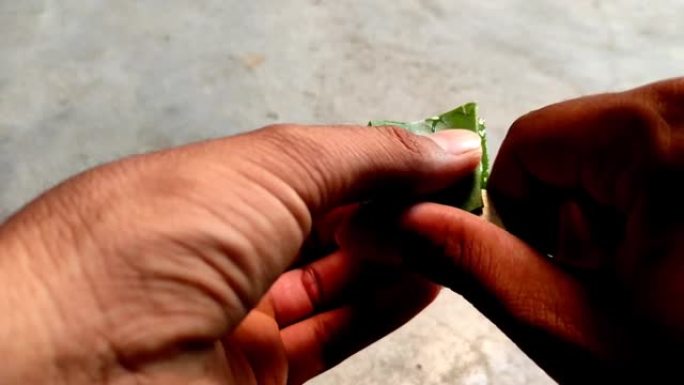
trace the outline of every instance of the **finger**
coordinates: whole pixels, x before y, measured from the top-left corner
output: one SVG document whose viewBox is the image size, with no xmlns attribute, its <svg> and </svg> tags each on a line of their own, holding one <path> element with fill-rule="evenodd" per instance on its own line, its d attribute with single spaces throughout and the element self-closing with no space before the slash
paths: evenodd
<svg viewBox="0 0 684 385">
<path fill-rule="evenodd" d="M 399 252 L 402 243 L 399 235 L 400 231 L 398 224 L 399 219 L 409 203 L 403 202 L 379 202 L 375 204 L 369 204 L 365 205 L 351 215 L 349 219 L 337 230 L 336 239 L 341 249 L 351 255 L 363 255 L 365 259 L 371 261 L 395 268 L 403 266 L 402 257 Z"/>
<path fill-rule="evenodd" d="M 404 249 L 403 256 L 405 261 L 432 279 L 468 296 L 476 305 L 485 300 L 481 295 L 487 293 L 496 297 L 497 302 L 505 306 L 507 311 L 517 318 L 533 324 L 548 325 L 547 327 L 567 326 L 566 330 L 554 330 L 574 340 L 579 337 L 579 326 L 583 325 L 586 306 L 583 300 L 584 289 L 575 279 L 553 266 L 546 258 L 518 239 L 501 229 L 463 211 L 436 204 L 421 204 L 410 209 L 401 217 L 401 227 L 404 232 L 412 234 L 410 249 Z M 556 321 L 562 318 L 567 320 L 560 325 Z M 563 309 L 563 314 L 555 314 L 558 308 Z"/>
<path fill-rule="evenodd" d="M 577 298 L 582 289 L 573 279 L 550 264 L 546 258 L 518 239 L 503 230 L 461 210 L 439 204 L 423 203 L 393 214 L 361 213 L 344 230 L 342 248 L 355 254 L 374 255 L 384 261 L 407 264 L 431 279 L 471 298 L 477 304 L 480 294 L 485 292 L 496 296 L 499 303 L 509 307 L 512 312 L 532 312 L 518 316 L 540 323 L 542 319 L 532 320 L 544 312 L 535 311 L 567 299 L 565 294 L 570 294 L 570 299 Z M 534 305 L 526 301 L 545 301 Z M 571 306 L 570 310 L 580 306 Z"/>
<path fill-rule="evenodd" d="M 355 253 L 383 253 L 390 255 L 384 259 L 400 260 L 431 280 L 444 285 L 461 294 L 503 330 L 536 361 L 559 378 L 569 378 L 573 373 L 568 373 L 557 363 L 570 361 L 590 365 L 599 357 L 607 356 L 603 346 L 619 346 L 601 343 L 607 340 L 614 340 L 619 333 L 614 324 L 601 317 L 609 310 L 595 305 L 600 299 L 587 293 L 593 285 L 579 280 L 555 267 L 547 258 L 507 232 L 475 216 L 457 209 L 441 205 L 428 203 L 417 205 L 400 215 L 389 216 L 390 222 L 382 224 L 380 219 L 372 222 L 373 229 L 356 224 L 354 229 L 348 232 L 343 248 L 357 239 L 364 239 L 365 243 L 356 245 Z"/>
<path fill-rule="evenodd" d="M 289 384 L 300 384 L 328 369 L 404 324 L 434 300 L 440 288 L 415 276 L 404 274 L 396 277 L 396 282 L 383 288 L 371 287 L 364 289 L 354 301 L 338 308 L 317 315 L 282 330 L 281 335 L 289 359 L 290 371 Z"/>
<path fill-rule="evenodd" d="M 297 258 L 294 263 L 293 268 L 300 267 L 326 255 L 333 253 L 338 247 L 337 243 L 335 239 L 335 235 L 338 230 L 358 208 L 358 204 L 350 204 L 336 208 L 314 220 L 314 223 L 311 232 L 308 237 L 304 242 Z"/>
<path fill-rule="evenodd" d="M 289 271 L 280 276 L 268 292 L 266 299 L 270 304 L 273 310 L 274 316 L 281 328 L 307 317 L 332 305 L 340 298 L 345 289 L 358 277 L 361 266 L 360 258 L 355 258 L 342 251 L 338 251 L 301 268 Z"/>
<path fill-rule="evenodd" d="M 266 384 L 270 383 L 281 384 L 285 383 L 288 370 L 287 355 L 282 345 L 278 327 L 271 316 L 259 310 L 252 310 L 232 332 L 221 339 L 228 360 L 227 364 L 235 374 L 246 373 L 252 374 L 254 378 L 245 378 L 241 383 Z"/>
<path fill-rule="evenodd" d="M 324 212 L 345 203 L 371 199 L 384 193 L 407 195 L 438 190 L 471 173 L 479 163 L 481 152 L 480 138 L 468 130 L 448 130 L 428 137 L 415 135 L 396 127 L 354 127 L 350 126 L 322 127 L 279 126 L 256 132 L 253 137 L 243 136 L 234 139 L 246 142 L 243 147 L 258 140 L 263 144 L 263 151 L 252 152 L 252 161 L 278 176 L 295 191 L 314 215 Z"/>
</svg>

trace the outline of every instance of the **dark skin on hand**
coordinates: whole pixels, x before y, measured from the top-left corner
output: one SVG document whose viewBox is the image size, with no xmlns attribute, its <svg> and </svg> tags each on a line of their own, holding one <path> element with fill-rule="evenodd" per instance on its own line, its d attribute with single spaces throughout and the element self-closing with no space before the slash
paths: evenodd
<svg viewBox="0 0 684 385">
<path fill-rule="evenodd" d="M 301 384 L 407 322 L 434 299 L 440 287 L 406 268 L 382 266 L 335 247 L 334 231 L 360 203 L 400 191 L 412 196 L 439 190 L 470 175 L 480 160 L 480 138 L 472 132 L 455 130 L 430 138 L 420 137 L 394 127 L 317 126 L 280 125 L 233 137 L 218 139 L 124 159 L 83 173 L 51 189 L 0 225 L 0 355 L 7 360 L 0 373 L 0 384 L 247 384 Z"/>
<path fill-rule="evenodd" d="M 604 94 L 567 101 L 526 114 L 513 124 L 496 159 L 488 190 L 508 232 L 453 208 L 427 203 L 415 205 L 390 222 L 378 220 L 374 236 L 385 246 L 374 246 L 386 254 L 395 253 L 426 276 L 463 295 L 496 324 L 535 361 L 561 384 L 664 383 L 680 377 L 679 363 L 684 342 L 684 182 L 684 79 L 674 79 L 619 93 Z M 390 240 L 404 240 L 401 245 L 391 244 Z M 358 223 L 372 222 L 363 217 Z M 346 238 L 355 239 L 353 230 Z"/>
<path fill-rule="evenodd" d="M 469 131 L 447 130 L 429 138 L 417 136 L 395 127 L 311 127 L 285 125 L 120 160 L 83 173 L 51 189 L 0 225 L 0 355 L 6 360 L 0 375 L 1 384 L 302 384 L 407 322 L 434 299 L 441 284 L 463 295 L 513 339 L 536 362 L 561 384 L 670 383 L 680 376 L 678 363 L 684 343 L 684 182 L 684 79 L 674 79 L 626 92 L 593 96 L 556 104 L 528 114 L 514 123 L 499 153 L 489 183 L 489 192 L 507 231 L 454 207 L 422 202 L 469 177 L 481 159 L 480 138 Z"/>
</svg>

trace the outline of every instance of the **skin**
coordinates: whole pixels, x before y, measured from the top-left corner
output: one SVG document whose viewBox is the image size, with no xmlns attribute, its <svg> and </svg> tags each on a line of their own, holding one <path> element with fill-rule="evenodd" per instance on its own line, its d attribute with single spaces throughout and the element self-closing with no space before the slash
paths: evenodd
<svg viewBox="0 0 684 385">
<path fill-rule="evenodd" d="M 346 231 L 343 244 L 359 252 L 375 252 L 402 261 L 429 278 L 462 294 L 513 339 L 524 351 L 561 384 L 671 383 L 681 376 L 679 363 L 684 342 L 684 307 L 680 306 L 684 291 L 684 183 L 684 79 L 673 79 L 624 92 L 591 96 L 556 104 L 527 114 L 514 123 L 498 155 L 489 184 L 488 191 L 508 231 L 453 208 L 426 202 L 405 209 L 359 213 Z"/>
<path fill-rule="evenodd" d="M 476 137 L 457 130 L 426 139 L 392 128 L 278 126 L 239 136 L 127 159 L 87 172 L 53 189 L 16 214 L 0 228 L 0 308 L 6 310 L 0 320 L 0 354 L 13 362 L 0 373 L 0 383 L 89 383 L 300 384 L 407 321 L 433 299 L 440 283 L 465 296 L 560 383 L 670 383 L 679 376 L 679 359 L 684 341 L 684 311 L 679 301 L 684 293 L 684 228 L 681 184 L 684 156 L 684 79 L 675 79 L 620 93 L 598 95 L 560 103 L 528 114 L 514 123 L 501 149 L 490 178 L 489 191 L 507 231 L 457 209 L 425 201 L 472 172 L 480 159 Z"/>
<path fill-rule="evenodd" d="M 380 267 L 334 246 L 333 232 L 355 209 L 356 203 L 400 192 L 407 197 L 441 189 L 470 174 L 480 160 L 479 138 L 470 132 L 456 131 L 427 139 L 390 127 L 306 127 L 290 125 L 269 127 L 255 132 L 125 159 L 81 174 L 50 190 L 10 218 L 0 229 L 0 353 L 7 361 L 0 373 L 1 384 L 300 384 L 402 325 L 434 299 L 439 287 L 405 269 Z"/>
</svg>

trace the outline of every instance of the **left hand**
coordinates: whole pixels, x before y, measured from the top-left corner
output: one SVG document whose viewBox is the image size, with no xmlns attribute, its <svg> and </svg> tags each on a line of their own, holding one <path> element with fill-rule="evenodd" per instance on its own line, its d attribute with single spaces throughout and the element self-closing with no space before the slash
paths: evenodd
<svg viewBox="0 0 684 385">
<path fill-rule="evenodd" d="M 0 352 L 6 361 L 0 376 L 1 384 L 159 383 L 164 384 L 300 384 L 406 322 L 434 298 L 437 287 L 401 269 L 374 272 L 358 257 L 343 250 L 302 260 L 300 251 L 308 238 L 328 243 L 338 217 L 346 217 L 344 206 L 388 195 L 410 196 L 438 190 L 471 173 L 480 160 L 479 137 L 459 130 L 439 134 L 432 140 L 394 128 L 276 126 L 248 134 L 125 159 L 84 173 L 50 190 L 0 226 Z"/>
</svg>

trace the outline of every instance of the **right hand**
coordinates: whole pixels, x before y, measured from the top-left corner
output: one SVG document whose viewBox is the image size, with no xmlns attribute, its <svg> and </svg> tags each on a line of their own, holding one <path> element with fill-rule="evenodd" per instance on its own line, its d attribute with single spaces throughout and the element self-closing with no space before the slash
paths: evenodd
<svg viewBox="0 0 684 385">
<path fill-rule="evenodd" d="M 606 365 L 622 373 L 608 374 L 607 379 L 623 377 L 628 382 L 659 375 L 672 369 L 678 374 L 678 365 L 668 367 L 666 363 L 677 364 L 684 344 L 684 183 L 684 78 L 653 84 L 622 93 L 598 95 L 557 104 L 526 115 L 515 123 L 500 152 L 491 179 L 490 192 L 509 231 L 519 236 L 543 253 L 553 255 L 557 263 L 568 268 L 562 275 L 574 289 L 566 289 L 550 281 L 545 284 L 546 290 L 559 296 L 540 295 L 538 303 L 529 305 L 553 310 L 551 334 L 557 329 L 573 329 L 584 336 L 585 341 L 568 340 L 583 346 Z M 557 372 L 556 366 L 563 366 L 562 372 L 583 370 L 569 362 L 551 362 L 551 372 Z M 552 351 L 538 352 L 546 357 L 537 359 L 553 361 Z M 566 303 L 575 303 L 576 308 L 567 307 Z M 528 277 L 538 281 L 542 276 Z M 557 269 L 549 264 L 548 271 Z"/>
<path fill-rule="evenodd" d="M 557 104 L 528 114 L 515 122 L 501 149 L 490 180 L 489 192 L 509 233 L 457 209 L 429 203 L 417 205 L 402 213 L 398 221 L 375 225 L 375 234 L 394 241 L 393 250 L 430 278 L 462 294 L 492 320 L 553 377 L 562 383 L 655 383 L 680 376 L 680 358 L 684 343 L 684 172 L 684 78 L 658 83 L 623 93 L 597 95 Z"/>
</svg>

